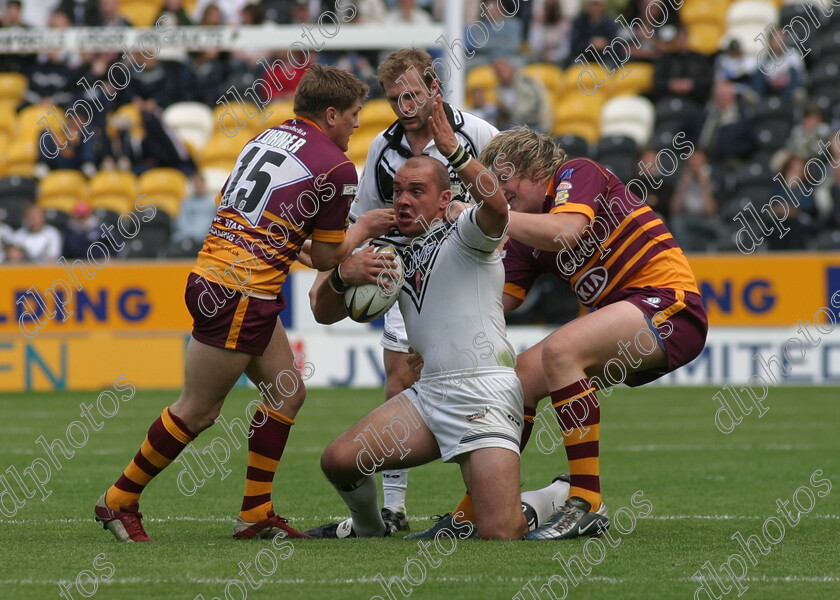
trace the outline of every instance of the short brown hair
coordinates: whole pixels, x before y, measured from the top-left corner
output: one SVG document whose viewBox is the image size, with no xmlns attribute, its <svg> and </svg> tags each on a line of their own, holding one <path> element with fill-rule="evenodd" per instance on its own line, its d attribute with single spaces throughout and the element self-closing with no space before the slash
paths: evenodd
<svg viewBox="0 0 840 600">
<path fill-rule="evenodd" d="M 519 126 L 499 133 L 485 146 L 479 157 L 479 162 L 491 169 L 497 164 L 511 163 L 515 171 L 510 178 L 524 177 L 536 182 L 550 181 L 557 167 L 566 160 L 566 153 L 556 145 L 550 136 L 539 133 L 527 127 Z"/>
<path fill-rule="evenodd" d="M 369 87 L 352 73 L 337 67 L 312 64 L 302 77 L 295 92 L 294 101 L 294 114 L 309 118 L 319 118 L 327 108 L 333 107 L 342 113 L 351 108 L 358 102 L 362 102 L 367 98 Z"/>
<path fill-rule="evenodd" d="M 439 193 L 450 189 L 450 179 L 449 172 L 442 162 L 427 155 L 421 155 L 409 158 L 403 166 L 410 168 L 417 168 L 418 166 L 427 165 L 431 168 L 432 174 L 432 178 L 431 183 L 435 185 Z"/>
<path fill-rule="evenodd" d="M 395 82 L 413 66 L 422 76 L 424 82 L 428 88 L 437 78 L 430 54 L 424 50 L 413 48 L 406 48 L 397 50 L 388 55 L 378 68 L 377 77 L 384 90 L 386 83 Z"/>
</svg>

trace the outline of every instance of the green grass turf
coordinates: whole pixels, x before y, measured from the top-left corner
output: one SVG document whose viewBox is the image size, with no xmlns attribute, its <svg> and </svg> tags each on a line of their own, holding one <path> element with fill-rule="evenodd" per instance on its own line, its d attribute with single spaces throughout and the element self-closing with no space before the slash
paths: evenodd
<svg viewBox="0 0 840 600">
<path fill-rule="evenodd" d="M 840 598 L 840 449 L 838 388 L 775 388 L 766 400 L 770 410 L 760 420 L 754 411 L 728 436 L 713 427 L 715 389 L 650 387 L 636 390 L 618 389 L 602 401 L 602 483 L 612 514 L 624 506 L 623 530 L 631 526 L 628 512 L 641 513 L 629 501 L 639 489 L 654 506 L 650 518 L 640 519 L 625 536 L 612 527 L 616 548 L 604 543 L 606 557 L 568 591 L 569 599 L 691 598 L 697 585 L 689 579 L 707 560 L 717 567 L 732 553 L 743 553 L 731 534 L 760 534 L 765 519 L 776 514 L 776 498 L 787 499 L 819 468 L 835 485 L 794 528 L 787 525 L 784 539 L 749 566 L 747 598 Z M 178 395 L 174 392 L 142 391 L 127 403 L 50 478 L 48 500 L 30 499 L 14 518 L 0 520 L 0 599 L 59 598 L 58 580 L 72 580 L 96 562 L 109 582 L 100 582 L 96 598 L 224 599 L 229 580 L 242 579 L 237 562 L 251 563 L 262 549 L 275 554 L 268 542 L 234 542 L 230 537 L 232 520 L 239 506 L 246 450 L 239 448 L 228 464 L 233 472 L 224 479 L 213 477 L 191 498 L 176 489 L 177 464 L 152 482 L 141 505 L 154 544 L 120 545 L 92 519 L 92 505 L 134 454 L 150 422 Z M 403 575 L 407 559 L 418 558 L 418 543 L 399 539 L 302 541 L 247 598 L 337 599 L 387 597 L 374 577 Z M 580 540 L 561 542 L 486 542 L 466 540 L 447 557 L 430 550 L 436 569 L 426 564 L 426 580 L 412 589 L 411 598 L 511 599 L 530 580 L 537 590 L 553 574 L 564 574 L 554 555 L 599 557 L 597 547 Z M 300 530 L 344 514 L 343 504 L 317 469 L 320 451 L 337 434 L 379 402 L 380 390 L 312 390 L 294 429 L 275 484 L 274 504 Z M 64 436 L 67 425 L 79 416 L 79 403 L 95 401 L 95 393 L 0 395 L 0 467 L 16 466 L 20 470 L 45 453 L 34 442 L 41 433 L 49 440 Z M 408 493 L 413 529 L 427 526 L 426 516 L 450 510 L 463 492 L 457 466 L 437 463 L 413 470 Z M 532 444 L 524 456 L 522 479 L 525 490 L 540 487 L 566 468 L 562 448 L 546 456 Z M 254 391 L 238 390 L 229 398 L 224 415 L 243 418 L 247 402 L 258 397 Z M 219 434 L 217 425 L 197 441 L 200 448 Z M 229 598 L 242 598 L 242 589 L 228 585 Z M 81 582 L 90 594 L 93 584 L 83 574 Z M 417 581 L 421 573 L 415 564 L 409 571 Z M 554 584 L 556 598 L 564 597 L 560 584 Z M 264 570 L 273 566 L 263 551 Z M 71 589 L 72 598 L 84 598 L 79 590 Z"/>
</svg>

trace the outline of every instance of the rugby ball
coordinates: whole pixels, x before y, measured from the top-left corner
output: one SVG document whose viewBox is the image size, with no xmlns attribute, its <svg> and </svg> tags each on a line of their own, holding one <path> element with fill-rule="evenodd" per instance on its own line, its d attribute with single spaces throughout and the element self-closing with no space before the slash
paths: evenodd
<svg viewBox="0 0 840 600">
<path fill-rule="evenodd" d="M 392 254 L 396 264 L 396 268 L 383 270 L 377 283 L 365 284 L 351 287 L 345 291 L 344 296 L 345 305 L 349 316 L 352 320 L 362 323 L 369 323 L 384 315 L 394 304 L 397 300 L 404 281 L 404 266 L 399 255 L 392 246 L 384 246 L 377 249 L 376 254 Z"/>
</svg>

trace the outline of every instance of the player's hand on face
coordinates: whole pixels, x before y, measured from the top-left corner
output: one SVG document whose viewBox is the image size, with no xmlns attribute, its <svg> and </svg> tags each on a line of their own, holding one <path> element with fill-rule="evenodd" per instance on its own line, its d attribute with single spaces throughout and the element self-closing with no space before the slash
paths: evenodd
<svg viewBox="0 0 840 600">
<path fill-rule="evenodd" d="M 355 253 L 340 264 L 340 274 L 343 281 L 350 285 L 359 285 L 379 282 L 382 273 L 393 272 L 397 269 L 397 263 L 392 253 L 376 253 L 374 246 L 368 246 Z"/>
<path fill-rule="evenodd" d="M 439 94 L 433 100 L 433 108 L 431 116 L 429 118 L 429 124 L 432 132 L 436 147 L 444 156 L 448 156 L 452 154 L 457 150 L 459 143 L 451 126 L 446 116 L 443 106 L 443 100 Z"/>
<path fill-rule="evenodd" d="M 396 218 L 394 209 L 375 209 L 365 213 L 357 219 L 355 226 L 364 227 L 367 231 L 367 237 L 371 238 L 385 235 L 396 228 Z"/>
<path fill-rule="evenodd" d="M 422 357 L 419 353 L 415 352 L 413 348 L 409 347 L 409 352 L 407 356 L 407 363 L 410 369 L 416 374 L 420 374 L 424 365 L 424 362 Z"/>
</svg>

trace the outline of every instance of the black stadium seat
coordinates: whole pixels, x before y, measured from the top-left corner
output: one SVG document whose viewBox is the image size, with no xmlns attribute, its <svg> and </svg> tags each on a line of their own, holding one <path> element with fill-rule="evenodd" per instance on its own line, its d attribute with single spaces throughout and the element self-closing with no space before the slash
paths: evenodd
<svg viewBox="0 0 840 600">
<path fill-rule="evenodd" d="M 554 137 L 555 143 L 566 152 L 568 158 L 590 157 L 589 143 L 584 139 L 578 136 L 572 135 L 562 135 Z"/>
<path fill-rule="evenodd" d="M 15 230 L 21 226 L 23 212 L 27 205 L 34 203 L 37 195 L 37 184 L 35 179 L 12 176 L 0 179 L 0 222 L 4 222 Z"/>
</svg>

